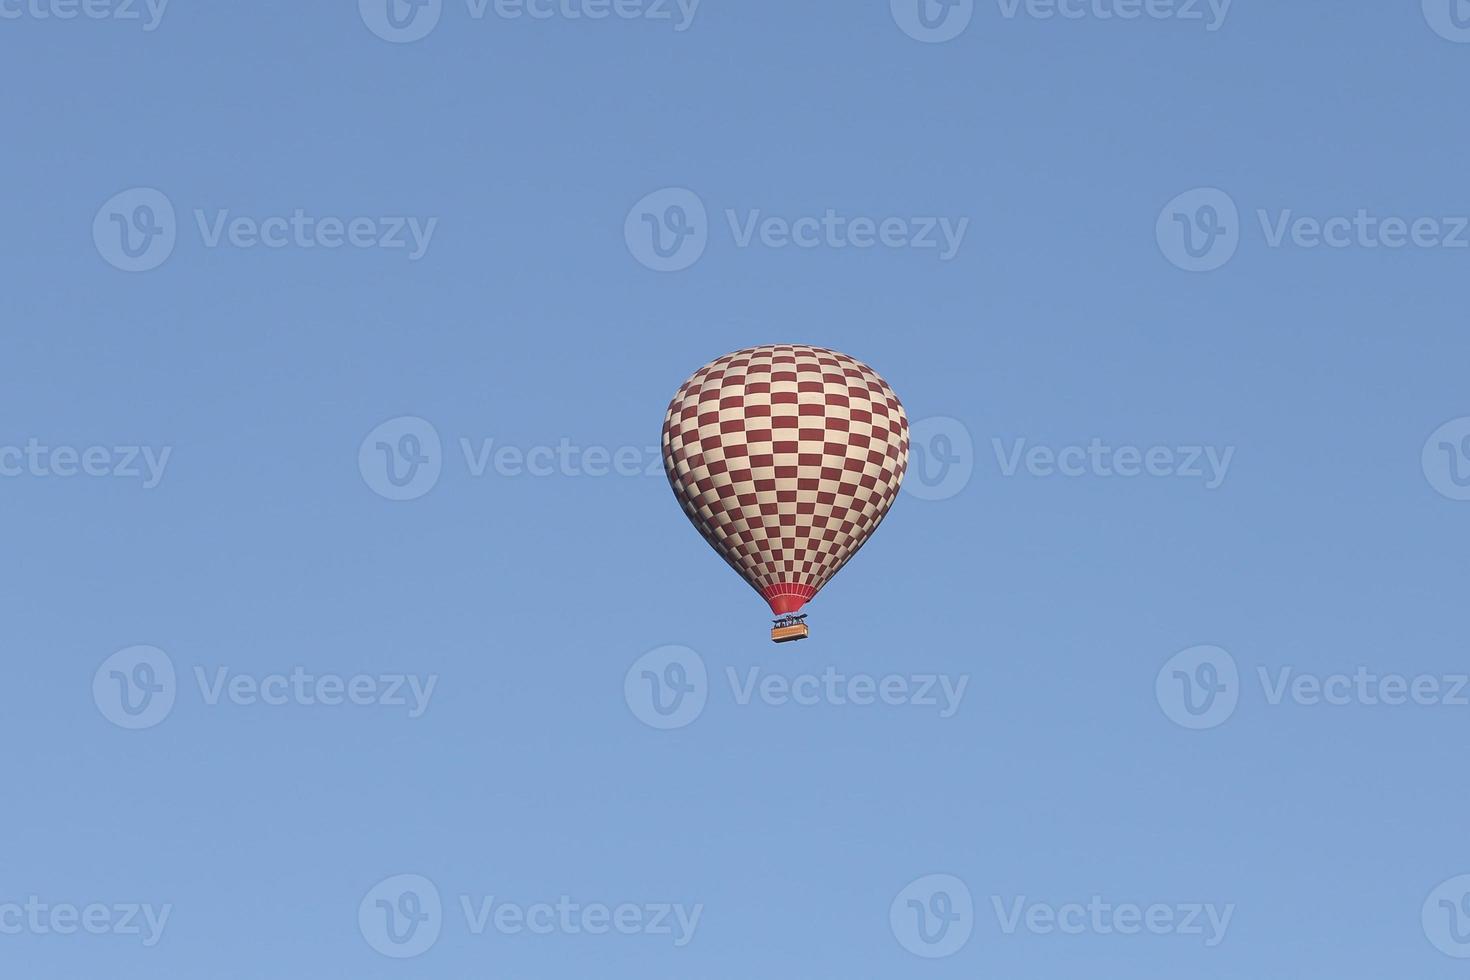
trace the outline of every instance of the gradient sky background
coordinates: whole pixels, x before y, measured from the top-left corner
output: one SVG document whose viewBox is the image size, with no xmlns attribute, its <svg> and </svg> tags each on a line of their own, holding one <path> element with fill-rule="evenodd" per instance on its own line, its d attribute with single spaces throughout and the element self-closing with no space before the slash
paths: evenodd
<svg viewBox="0 0 1470 980">
<path fill-rule="evenodd" d="M 480 19 L 450 0 L 431 34 L 403 45 L 375 37 L 352 2 L 171 3 L 154 31 L 133 20 L 2 19 L 0 445 L 172 447 L 164 479 L 0 477 L 6 783 L 0 902 L 172 904 L 159 945 L 124 936 L 0 935 L 0 973 L 27 978 L 501 977 L 1455 977 L 1464 973 L 1420 921 L 1435 886 L 1470 870 L 1463 769 L 1470 706 L 1269 704 L 1256 672 L 1463 674 L 1469 505 L 1437 493 L 1419 458 L 1432 431 L 1467 414 L 1466 249 L 1270 248 L 1254 213 L 1423 217 L 1470 214 L 1463 107 L 1470 48 L 1436 34 L 1419 3 L 1236 2 L 1218 31 L 1197 20 L 1045 20 L 981 2 L 963 34 L 935 45 L 905 35 L 888 4 L 705 0 L 685 32 L 668 21 Z M 974 476 L 938 501 L 905 493 L 869 546 L 811 606 L 812 640 L 773 648 L 764 604 L 697 539 L 660 477 L 472 475 L 458 445 L 653 447 L 668 399 L 692 370 L 728 350 L 771 341 L 830 345 L 874 365 L 915 419 L 960 419 Z M 660 936 L 471 935 L 458 896 L 704 905 L 687 948 Z M 737 247 L 724 209 L 767 214 L 968 218 L 963 248 L 947 263 L 931 250 Z M 438 217 L 429 250 L 206 248 L 193 209 L 242 215 Z M 1004 933 L 991 898 L 1056 904 L 1105 901 L 1235 905 L 1224 943 L 1188 936 Z M 438 674 L 425 715 L 387 706 L 206 704 L 194 669 L 260 677 L 299 666 L 315 674 Z M 991 440 L 1061 448 L 1098 438 L 1115 445 L 1235 447 L 1226 479 L 1004 476 Z M 954 717 L 920 706 L 738 704 L 725 671 L 822 672 L 968 677 Z M 358 903 L 385 877 L 426 875 L 446 902 L 441 938 L 417 960 L 382 957 L 358 928 Z M 703 714 L 673 732 L 643 725 L 623 697 L 624 676 L 643 653 L 671 643 L 697 650 L 711 677 Z M 91 230 L 104 201 L 133 187 L 158 188 L 178 211 L 177 246 L 156 270 L 129 274 L 104 261 Z M 938 872 L 964 881 L 977 909 L 971 939 L 949 958 L 917 959 L 889 926 L 889 905 L 912 880 Z M 623 240 L 634 202 L 666 187 L 690 188 L 709 210 L 708 249 L 684 272 L 650 272 Z M 1208 275 L 1175 268 L 1154 233 L 1166 202 L 1201 186 L 1225 190 L 1241 212 L 1237 254 Z M 109 723 L 91 688 L 106 658 L 138 643 L 163 649 L 179 672 L 175 706 L 158 726 L 133 732 Z M 404 415 L 427 419 L 443 441 L 439 482 L 418 500 L 385 500 L 358 469 L 358 446 L 378 424 Z M 1166 660 L 1201 643 L 1226 649 L 1241 672 L 1234 716 L 1202 732 L 1175 725 L 1154 692 Z"/>
</svg>

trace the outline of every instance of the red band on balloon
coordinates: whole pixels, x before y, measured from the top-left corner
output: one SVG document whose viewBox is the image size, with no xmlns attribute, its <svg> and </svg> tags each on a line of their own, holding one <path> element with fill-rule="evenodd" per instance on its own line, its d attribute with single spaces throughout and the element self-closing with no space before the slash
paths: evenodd
<svg viewBox="0 0 1470 980">
<path fill-rule="evenodd" d="M 768 586 L 762 590 L 762 595 L 769 603 L 773 612 L 779 615 L 794 613 L 815 595 L 817 590 L 813 586 L 790 583 L 778 583 Z"/>
</svg>

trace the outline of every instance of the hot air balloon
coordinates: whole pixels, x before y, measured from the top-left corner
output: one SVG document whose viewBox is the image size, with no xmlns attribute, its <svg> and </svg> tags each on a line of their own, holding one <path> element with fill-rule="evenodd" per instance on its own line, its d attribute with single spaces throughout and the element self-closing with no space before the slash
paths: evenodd
<svg viewBox="0 0 1470 980">
<path fill-rule="evenodd" d="M 892 506 L 908 464 L 909 436 L 906 413 L 891 387 L 867 365 L 832 349 L 800 345 L 767 345 L 730 353 L 697 370 L 678 390 L 668 408 L 663 428 L 662 456 L 673 491 L 693 525 L 718 554 L 767 601 L 777 617 L 771 638 L 778 642 L 805 638 L 809 632 L 800 611 L 860 549 Z"/>
</svg>

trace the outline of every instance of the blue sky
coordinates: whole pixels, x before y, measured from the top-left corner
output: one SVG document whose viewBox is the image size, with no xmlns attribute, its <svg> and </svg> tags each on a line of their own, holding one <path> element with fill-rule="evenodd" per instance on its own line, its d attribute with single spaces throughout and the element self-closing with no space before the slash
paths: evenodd
<svg viewBox="0 0 1470 980">
<path fill-rule="evenodd" d="M 0 819 L 0 966 L 29 978 L 639 976 L 1460 976 L 1470 944 L 1470 851 L 1464 839 L 1464 544 L 1470 510 L 1470 393 L 1465 382 L 1466 151 L 1457 99 L 1470 72 L 1470 4 L 1090 0 L 826 4 L 566 0 L 206 4 L 0 0 L 4 212 L 0 304 L 0 599 L 10 677 L 0 701 L 12 802 Z M 869 545 L 810 606 L 811 640 L 773 647 L 765 605 L 700 541 L 669 492 L 654 449 L 668 398 L 699 365 L 743 346 L 784 341 L 833 347 L 873 365 L 905 401 L 917 449 L 905 491 Z"/>
</svg>

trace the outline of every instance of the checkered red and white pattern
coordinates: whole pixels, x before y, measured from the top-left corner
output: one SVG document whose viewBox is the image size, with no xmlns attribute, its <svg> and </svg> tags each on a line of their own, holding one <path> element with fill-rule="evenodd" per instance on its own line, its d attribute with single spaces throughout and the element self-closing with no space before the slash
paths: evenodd
<svg viewBox="0 0 1470 980">
<path fill-rule="evenodd" d="M 682 385 L 669 407 L 663 430 L 663 458 L 672 487 L 690 519 L 714 549 L 780 613 L 793 612 L 819 591 L 865 542 L 893 504 L 908 463 L 909 435 L 905 411 L 889 385 L 866 365 L 836 351 L 801 345 L 774 345 L 746 349 L 725 356 L 700 369 Z"/>
</svg>

